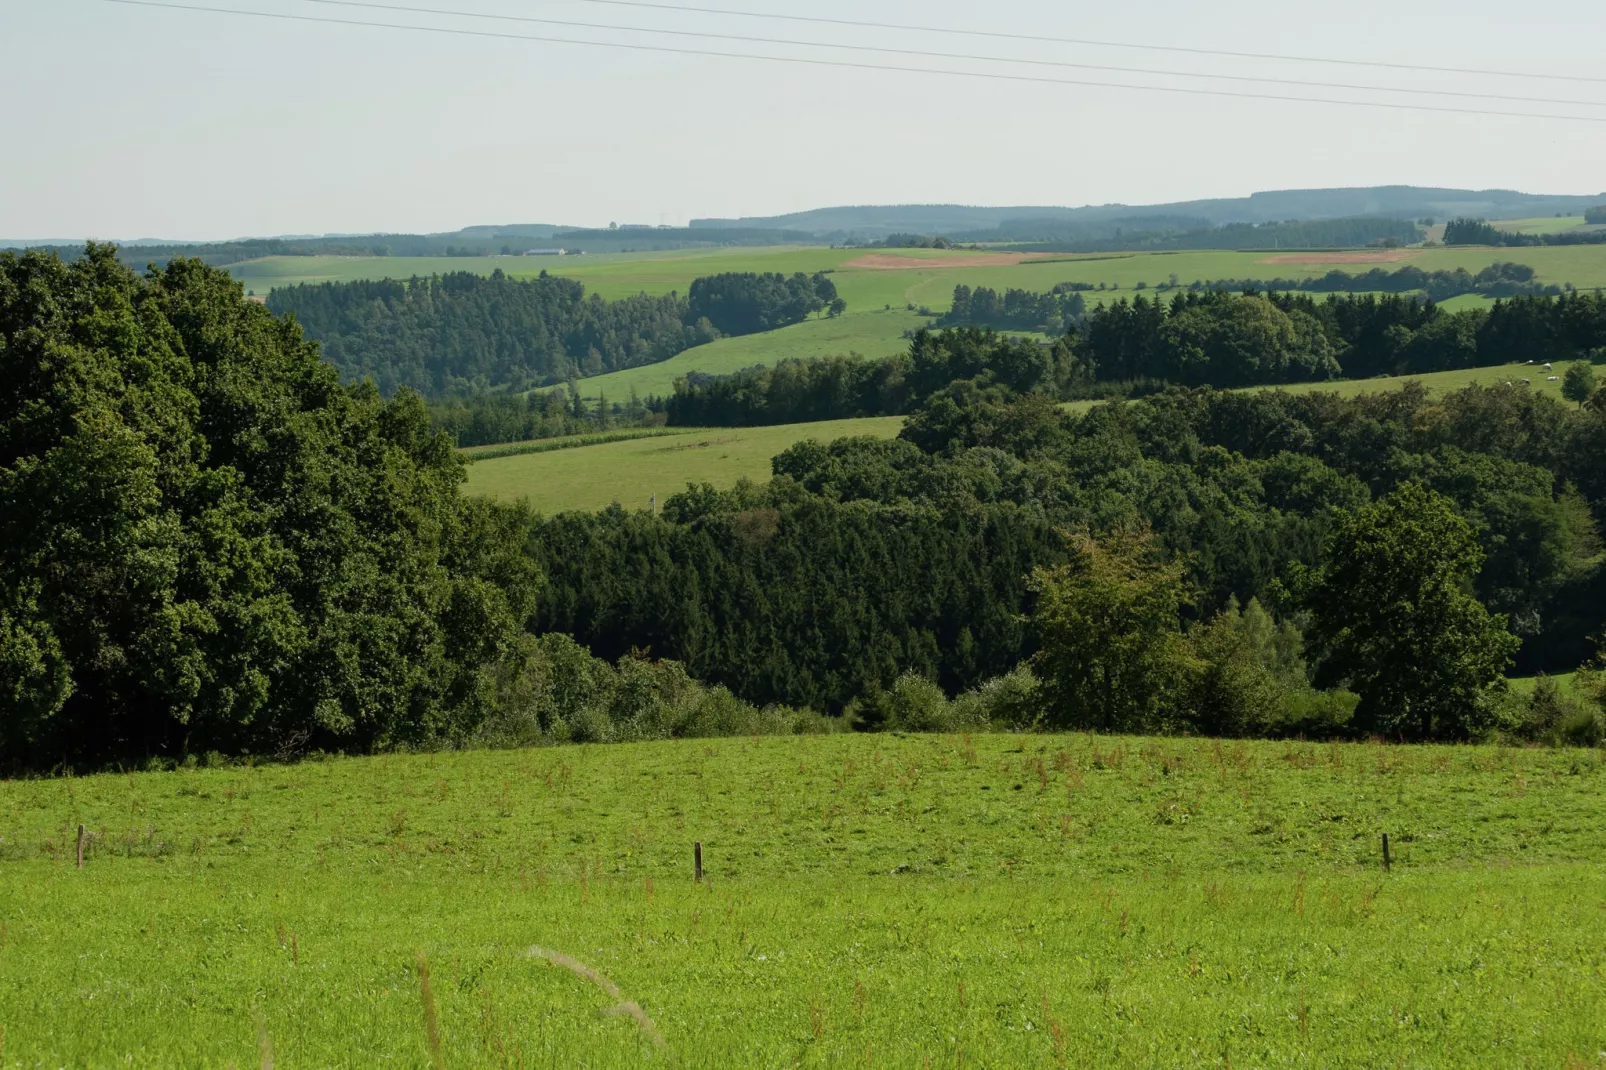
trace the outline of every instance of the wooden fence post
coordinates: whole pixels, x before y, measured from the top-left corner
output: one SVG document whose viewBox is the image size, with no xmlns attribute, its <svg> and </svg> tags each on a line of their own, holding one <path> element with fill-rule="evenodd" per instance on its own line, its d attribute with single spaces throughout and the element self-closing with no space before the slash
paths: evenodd
<svg viewBox="0 0 1606 1070">
<path fill-rule="evenodd" d="M 1389 841 L 1387 833 L 1382 833 L 1382 855 L 1385 872 L 1391 871 L 1391 859 L 1390 854 Z"/>
<path fill-rule="evenodd" d="M 80 823 L 77 830 L 76 861 L 77 868 L 82 868 L 84 863 L 84 853 L 86 834 L 86 830 L 84 825 Z"/>
<path fill-rule="evenodd" d="M 701 882 L 703 878 L 703 869 L 702 846 L 700 841 L 695 843 L 694 850 L 695 881 Z"/>
</svg>

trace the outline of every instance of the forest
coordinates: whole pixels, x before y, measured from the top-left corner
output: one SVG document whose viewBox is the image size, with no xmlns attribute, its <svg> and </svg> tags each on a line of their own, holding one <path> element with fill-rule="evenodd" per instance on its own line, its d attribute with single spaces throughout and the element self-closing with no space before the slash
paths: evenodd
<svg viewBox="0 0 1606 1070">
<path fill-rule="evenodd" d="M 1007 230 L 1017 247 L 1041 251 L 1082 252 L 1193 250 L 1339 248 L 1379 245 L 1409 245 L 1422 241 L 1422 232 L 1415 223 L 1403 219 L 1365 217 L 1357 218 L 1266 223 L 1232 223 L 1216 226 L 1186 226 L 1184 221 L 1165 219 L 1137 219 L 1105 224 L 1010 221 Z M 980 240 L 999 241 L 999 237 L 974 236 Z"/>
<path fill-rule="evenodd" d="M 1606 243 L 1606 231 L 1564 231 L 1557 233 L 1530 234 L 1500 229 L 1481 219 L 1459 218 L 1448 221 L 1442 242 L 1447 246 L 1466 245 L 1505 246 L 1513 247 L 1600 244 Z"/>
<path fill-rule="evenodd" d="M 778 730 L 974 725 L 1306 737 L 1599 739 L 1601 710 L 1545 691 L 1525 700 L 1504 690 L 1506 672 L 1569 671 L 1592 659 L 1606 619 L 1600 519 L 1606 512 L 1606 393 L 1579 391 L 1580 405 L 1509 386 L 1430 397 L 1420 388 L 1352 398 L 1180 387 L 1072 415 L 1054 402 L 1081 359 L 1072 339 L 1047 346 L 971 330 L 926 333 L 913 341 L 899 380 L 909 418 L 899 438 L 802 442 L 776 457 L 770 484 L 689 488 L 654 510 L 546 516 L 461 496 L 462 464 L 416 394 L 343 384 L 294 321 L 247 300 L 227 275 L 191 260 L 136 277 L 103 245 L 70 264 L 40 252 L 0 261 L 0 695 L 0 764 L 19 770 L 215 751 L 263 754 Z M 1596 306 L 1572 299 L 1517 299 L 1503 330 L 1539 332 L 1564 306 L 1572 319 Z M 1248 299 L 1183 294 L 1182 312 Z"/>
<path fill-rule="evenodd" d="M 666 407 L 668 423 L 686 426 L 747 426 L 905 413 L 951 381 L 974 379 L 1064 400 L 1150 393 L 1168 384 L 1225 388 L 1410 374 L 1534 361 L 1540 364 L 1587 356 L 1606 361 L 1606 295 L 1577 293 L 1499 301 L 1490 308 L 1450 312 L 1414 296 L 1334 295 L 1320 302 L 1305 294 L 1235 294 L 1205 289 L 1149 299 L 1141 295 L 1096 308 L 1053 344 L 1000 338 L 978 328 L 917 332 L 907 352 L 872 362 L 834 357 L 785 362 L 721 377 L 695 377 L 679 382 Z M 1080 296 L 1074 293 L 1049 296 L 1064 307 Z M 962 306 L 975 308 L 973 295 Z"/>
<path fill-rule="evenodd" d="M 1081 319 L 1086 312 L 1086 302 L 1080 293 L 1093 288 L 1087 284 L 1063 284 L 1044 294 L 1016 288 L 1007 288 L 1002 295 L 988 287 L 971 287 L 961 284 L 956 286 L 950 310 L 936 321 L 937 326 L 976 326 L 1000 329 L 1039 330 L 1054 334 L 1062 333 Z"/>
<path fill-rule="evenodd" d="M 1536 282 L 1534 268 L 1502 261 L 1473 274 L 1463 269 L 1428 272 L 1409 266 L 1391 272 L 1380 268 L 1356 275 L 1335 270 L 1317 278 L 1229 279 L 1196 280 L 1186 287 L 1189 291 L 1347 293 L 1419 294 L 1435 303 L 1468 293 L 1497 298 L 1520 296 L 1559 296 L 1571 289 Z M 950 311 L 936 321 L 936 326 L 973 326 L 1061 333 L 1083 320 L 1087 304 L 1080 294 L 1096 288 L 1088 283 L 1061 283 L 1045 294 L 1010 287 L 1002 295 L 988 287 L 956 286 Z M 1173 291 L 1182 287 L 1176 278 L 1154 285 L 1155 292 Z M 1136 289 L 1149 289 L 1142 282 Z"/>
<path fill-rule="evenodd" d="M 1497 298 L 1520 296 L 1559 296 L 1569 288 L 1535 282 L 1535 269 L 1526 265 L 1498 261 L 1474 274 L 1461 268 L 1430 272 L 1408 265 L 1393 272 L 1378 268 L 1357 275 L 1334 270 L 1318 278 L 1290 279 L 1224 279 L 1192 284 L 1191 289 L 1206 288 L 1237 291 L 1245 290 L 1326 293 L 1419 293 L 1435 303 L 1468 293 Z"/>
<path fill-rule="evenodd" d="M 821 310 L 839 314 L 845 306 L 828 278 L 733 273 L 694 280 L 687 295 L 635 296 L 613 301 L 586 294 L 582 283 L 546 274 L 531 280 L 513 280 L 499 269 L 486 277 L 462 271 L 428 278 L 301 285 L 274 289 L 267 304 L 278 315 L 293 314 L 308 337 L 321 343 L 324 356 L 348 382 L 372 379 L 385 397 L 407 387 L 429 398 L 459 398 L 492 391 L 514 392 L 657 362 L 719 337 L 757 332 L 796 323 Z"/>
</svg>

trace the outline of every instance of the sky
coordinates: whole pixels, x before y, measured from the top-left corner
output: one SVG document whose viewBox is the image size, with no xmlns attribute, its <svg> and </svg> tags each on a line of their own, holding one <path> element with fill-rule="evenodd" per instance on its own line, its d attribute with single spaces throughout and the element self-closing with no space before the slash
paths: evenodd
<svg viewBox="0 0 1606 1070">
<path fill-rule="evenodd" d="M 446 231 L 480 223 L 683 224 L 693 217 L 767 215 L 838 204 L 946 203 L 1020 205 L 1143 204 L 1289 188 L 1406 184 L 1584 194 L 1606 191 L 1606 123 L 1404 110 L 1150 91 L 1142 85 L 1606 118 L 1606 4 L 1585 0 L 1523 5 L 1483 0 L 1352 0 L 1342 3 L 1150 0 L 1142 5 L 1035 0 L 810 0 L 685 0 L 692 6 L 1174 47 L 1579 76 L 1594 82 L 1467 75 L 829 25 L 574 0 L 382 0 L 446 15 L 291 0 L 175 0 L 192 6 L 521 35 L 519 40 L 136 6 L 101 0 L 0 0 L 0 239 L 218 239 L 258 235 Z M 554 38 L 1119 84 L 1121 88 L 837 67 L 554 42 Z M 989 62 L 647 33 L 650 29 L 1001 57 Z M 1179 72 L 1345 83 L 1349 90 L 1183 77 Z M 1582 104 L 1387 94 L 1375 87 L 1546 98 Z M 465 17 L 464 12 L 630 27 L 601 29 Z M 1156 73 L 1098 71 L 1059 63 L 1142 68 Z"/>
</svg>

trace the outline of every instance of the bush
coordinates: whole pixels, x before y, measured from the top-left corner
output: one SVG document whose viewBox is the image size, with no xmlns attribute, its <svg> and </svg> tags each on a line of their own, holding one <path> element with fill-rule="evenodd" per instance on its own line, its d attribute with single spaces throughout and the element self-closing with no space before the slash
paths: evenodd
<svg viewBox="0 0 1606 1070">
<path fill-rule="evenodd" d="M 823 733 L 840 729 L 840 722 L 812 712 L 780 707 L 760 709 L 738 699 L 725 687 L 707 687 L 692 679 L 679 663 L 627 656 L 614 665 L 595 657 L 567 635 L 553 634 L 522 637 L 514 652 L 486 672 L 485 688 L 488 704 L 495 710 L 470 742 L 491 746 L 521 746 L 566 742 L 621 742 L 721 736 Z"/>
<path fill-rule="evenodd" d="M 1518 735 L 1525 739 L 1552 742 L 1558 740 L 1562 726 L 1575 720 L 1584 707 L 1564 694 L 1555 679 L 1541 673 L 1536 680 L 1533 692 L 1518 708 L 1519 719 L 1515 727 Z"/>
<path fill-rule="evenodd" d="M 1040 684 L 1029 666 L 1023 664 L 1004 676 L 993 678 L 951 700 L 937 684 L 916 673 L 903 673 L 889 691 L 878 690 L 850 704 L 844 718 L 855 730 L 947 733 L 991 730 L 1027 730 L 1036 728 L 1041 721 Z"/>
<path fill-rule="evenodd" d="M 964 725 L 990 726 L 1007 730 L 1036 730 L 1042 723 L 1041 683 L 1028 664 L 1022 664 L 1006 675 L 990 679 L 953 700 L 954 720 Z"/>
</svg>

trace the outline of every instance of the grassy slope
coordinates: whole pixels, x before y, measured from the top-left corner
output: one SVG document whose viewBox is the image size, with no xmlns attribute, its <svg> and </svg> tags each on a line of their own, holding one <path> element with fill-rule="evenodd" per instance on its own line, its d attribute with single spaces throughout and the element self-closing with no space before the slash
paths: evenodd
<svg viewBox="0 0 1606 1070">
<path fill-rule="evenodd" d="M 650 438 L 488 460 L 469 466 L 466 491 L 507 499 L 525 499 L 542 512 L 601 509 L 616 501 L 628 509 L 647 508 L 654 495 L 660 506 L 671 495 L 685 489 L 687 483 L 709 483 L 726 489 L 743 477 L 762 483 L 771 478 L 771 458 L 796 442 L 808 438 L 829 441 L 851 435 L 895 436 L 904 422 L 899 416 L 755 428 L 720 428 L 666 438 Z"/>
<path fill-rule="evenodd" d="M 902 332 L 927 324 L 929 320 L 901 308 L 847 314 L 837 319 L 815 318 L 798 325 L 773 332 L 720 340 L 682 353 L 664 362 L 581 380 L 577 385 L 586 398 L 624 399 L 633 388 L 640 397 L 671 395 L 675 380 L 693 371 L 725 375 L 756 365 L 767 365 L 789 358 L 856 354 L 874 359 L 902 352 L 909 346 Z"/>
<path fill-rule="evenodd" d="M 7 1065 L 258 1065 L 265 1043 L 281 1066 L 429 1065 L 416 956 L 427 956 L 446 1066 L 657 1065 L 629 1018 L 602 1013 L 619 1001 L 576 975 L 525 955 L 533 944 L 571 954 L 612 979 L 661 1028 L 671 1058 L 692 1066 L 1052 1066 L 1056 1065 L 1593 1066 L 1606 1044 L 1606 762 L 1594 752 L 1061 737 L 868 737 L 847 735 L 387 757 L 306 764 L 0 783 L 0 1015 Z M 99 835 L 81 872 L 70 861 L 79 821 Z M 703 842 L 709 880 L 691 883 L 692 841 Z M 1377 865 L 1382 832 L 1392 836 L 1393 872 Z"/>
</svg>

